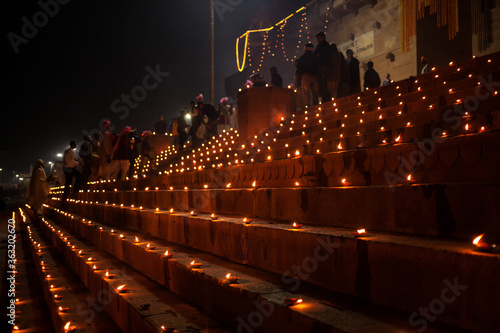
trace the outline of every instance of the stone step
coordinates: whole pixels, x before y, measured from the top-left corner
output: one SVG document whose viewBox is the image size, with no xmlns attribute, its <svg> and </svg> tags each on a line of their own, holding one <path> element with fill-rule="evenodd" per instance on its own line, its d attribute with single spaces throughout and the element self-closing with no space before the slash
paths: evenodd
<svg viewBox="0 0 500 333">
<path fill-rule="evenodd" d="M 159 286 L 122 262 L 113 258 L 104 251 L 98 248 L 89 246 L 72 235 L 66 230 L 43 218 L 39 223 L 40 232 L 50 239 L 50 246 L 55 248 L 65 261 L 65 266 L 71 268 L 79 277 L 91 295 L 77 301 L 67 289 L 58 287 L 65 284 L 55 270 L 59 270 L 55 262 L 49 262 L 43 246 L 41 247 L 43 256 L 44 264 L 52 266 L 42 271 L 46 278 L 49 272 L 52 278 L 45 279 L 47 286 L 55 285 L 57 289 L 51 289 L 50 296 L 56 293 L 64 297 L 55 306 L 67 306 L 70 310 L 63 315 L 75 318 L 72 322 L 78 329 L 84 327 L 85 331 L 89 330 L 89 326 L 80 322 L 101 314 L 106 313 L 113 319 L 115 325 L 125 332 L 163 332 L 169 329 L 175 329 L 179 332 L 205 332 L 216 333 L 229 332 L 228 328 L 217 323 L 170 292 Z M 112 332 L 117 330 L 100 327 L 96 332 Z M 125 284 L 125 293 L 119 290 Z M 106 276 L 107 272 L 115 276 Z M 32 236 L 37 231 L 32 230 Z"/>
<path fill-rule="evenodd" d="M 212 255 L 184 247 L 175 246 L 171 243 L 148 237 L 117 227 L 112 231 L 109 225 L 104 225 L 94 221 L 85 220 L 74 214 L 61 214 L 61 211 L 46 209 L 47 213 L 59 224 L 56 228 L 66 234 L 68 229 L 87 239 L 171 290 L 219 319 L 227 321 L 241 332 L 275 332 L 279 331 L 302 332 L 314 331 L 323 332 L 398 332 L 411 328 L 406 319 L 407 315 L 396 315 L 391 309 L 373 307 L 363 301 L 345 297 L 323 290 L 285 275 L 280 276 L 222 260 Z M 290 307 L 285 304 L 285 300 L 290 297 L 303 299 L 302 304 Z M 226 277 L 228 272 L 239 277 L 238 284 L 228 284 Z M 428 331 L 457 331 L 457 328 L 441 327 Z M 199 269 L 195 269 L 190 265 L 193 260 L 202 265 Z M 166 248 L 173 256 L 167 260 L 164 254 Z M 195 238 L 202 236 L 203 230 L 199 229 Z"/>
<path fill-rule="evenodd" d="M 2 290 L 1 303 L 5 308 L 4 313 L 5 317 L 0 324 L 0 331 L 5 332 L 37 332 L 44 333 L 55 332 L 50 319 L 50 314 L 45 306 L 39 306 L 45 303 L 44 295 L 35 270 L 35 264 L 32 257 L 27 239 L 24 237 L 21 228 L 27 216 L 16 211 L 13 215 L 0 217 L 0 229 L 6 231 L 2 240 L 0 247 L 0 277 L 2 280 Z"/>
<path fill-rule="evenodd" d="M 500 277 L 500 271 L 491 267 L 500 267 L 500 257 L 497 252 L 493 254 L 478 253 L 469 242 L 404 236 L 370 232 L 369 237 L 355 238 L 350 230 L 308 226 L 296 230 L 289 225 L 257 220 L 246 226 L 241 217 L 224 217 L 214 222 L 209 215 L 194 216 L 189 213 L 165 212 L 156 213 L 155 210 L 116 208 L 115 212 L 104 216 L 108 231 L 101 231 L 92 225 L 101 217 L 94 214 L 82 215 L 93 221 L 90 225 L 57 208 L 46 208 L 46 213 L 63 225 L 70 227 L 79 234 L 104 247 L 121 249 L 118 235 L 110 233 L 109 228 L 124 228 L 224 257 L 238 263 L 248 264 L 256 268 L 283 275 L 283 282 L 292 283 L 298 279 L 322 288 L 379 304 L 393 307 L 410 313 L 439 296 L 441 292 L 449 283 L 462 286 L 453 302 L 446 305 L 447 312 L 442 321 L 475 331 L 478 325 L 491 328 L 498 324 L 493 310 L 498 295 L 495 283 Z"/>
<path fill-rule="evenodd" d="M 45 320 L 51 320 L 53 326 L 57 332 L 67 331 L 72 329 L 88 332 L 122 332 L 108 315 L 97 308 L 93 308 L 89 300 L 95 299 L 73 272 L 68 269 L 51 244 L 47 244 L 46 240 L 40 235 L 37 227 L 30 220 L 22 223 L 23 238 L 27 240 L 28 250 L 33 258 L 34 264 L 33 270 L 36 274 L 33 278 L 41 287 L 44 296 L 43 307 L 39 302 L 37 307 L 49 312 Z M 38 331 L 36 322 L 31 316 L 23 322 L 24 331 Z M 33 300 L 29 295 L 24 302 L 29 302 Z M 30 219 L 38 219 L 31 215 Z"/>
<path fill-rule="evenodd" d="M 188 211 L 193 209 L 199 212 L 213 214 L 236 215 L 271 220 L 294 221 L 302 223 L 335 227 L 356 228 L 363 227 L 378 231 L 420 235 L 454 237 L 467 240 L 483 232 L 494 232 L 494 239 L 499 240 L 496 221 L 500 220 L 500 212 L 495 200 L 500 194 L 499 181 L 491 183 L 421 184 L 400 184 L 393 187 L 383 186 L 295 187 L 243 189 L 234 188 L 218 188 L 179 190 L 120 191 L 116 192 L 84 193 L 68 202 L 68 206 L 71 211 L 80 214 L 95 216 L 100 219 L 107 219 L 114 216 L 120 218 L 125 210 L 121 209 L 120 205 L 140 207 L 183 210 Z M 62 207 L 59 199 L 53 198 L 51 204 L 58 207 Z M 335 170 L 330 169 L 327 174 L 337 178 L 341 173 L 335 176 Z M 479 207 L 472 211 L 469 207 Z M 349 182 L 354 177 L 347 177 Z"/>
</svg>

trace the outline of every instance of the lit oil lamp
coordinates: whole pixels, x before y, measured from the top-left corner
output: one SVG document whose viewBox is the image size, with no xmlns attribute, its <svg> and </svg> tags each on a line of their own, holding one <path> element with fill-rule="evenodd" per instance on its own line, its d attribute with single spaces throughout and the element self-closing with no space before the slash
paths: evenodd
<svg viewBox="0 0 500 333">
<path fill-rule="evenodd" d="M 179 331 L 173 328 L 169 327 L 161 326 L 162 333 L 178 333 Z M 240 90 L 241 92 L 241 89 Z"/>
<path fill-rule="evenodd" d="M 58 309 L 59 312 L 65 313 L 69 311 L 69 308 L 65 307 L 61 307 L 61 305 Z"/>
<path fill-rule="evenodd" d="M 109 271 L 106 271 L 105 276 L 107 277 L 105 278 L 112 279 L 115 277 L 115 274 L 109 273 Z"/>
<path fill-rule="evenodd" d="M 295 229 L 300 229 L 304 226 L 303 225 L 295 222 L 292 224 L 292 228 Z"/>
<path fill-rule="evenodd" d="M 126 236 L 124 234 L 120 234 L 119 236 L 121 240 L 122 238 L 122 240 L 126 239 Z"/>
<path fill-rule="evenodd" d="M 364 229 L 359 229 L 353 232 L 352 233 L 354 237 L 359 237 L 366 236 L 367 233 L 365 229 L 363 228 Z"/>
<path fill-rule="evenodd" d="M 214 213 L 212 214 L 211 215 L 211 219 L 214 221 L 219 219 L 218 215 L 217 217 Z"/>
<path fill-rule="evenodd" d="M 155 211 L 155 213 L 159 213 L 160 212 L 160 208 L 156 208 Z"/>
<path fill-rule="evenodd" d="M 496 246 L 496 244 L 491 244 L 487 243 L 483 240 L 484 234 L 482 234 L 478 236 L 473 240 L 473 243 L 478 251 L 490 253 Z"/>
<path fill-rule="evenodd" d="M 139 240 L 137 236 L 135 236 L 135 238 L 133 242 L 135 243 L 139 243 Z"/>
<path fill-rule="evenodd" d="M 252 220 L 253 219 L 249 219 L 245 217 L 243 220 L 243 223 L 247 225 L 251 224 Z"/>
<path fill-rule="evenodd" d="M 192 216 L 196 216 L 199 214 L 197 212 L 193 211 L 191 211 L 190 214 Z"/>
<path fill-rule="evenodd" d="M 174 209 L 172 207 L 169 211 L 170 214 L 174 213 Z"/>
<path fill-rule="evenodd" d="M 91 257 L 90 257 L 86 259 L 88 260 L 86 261 L 92 262 L 96 260 L 95 258 Z"/>
<path fill-rule="evenodd" d="M 156 247 L 151 245 L 148 243 L 146 248 L 149 252 L 151 250 L 155 250 Z"/>
<path fill-rule="evenodd" d="M 195 260 L 193 260 L 190 264 L 192 268 L 193 268 L 197 269 L 201 267 L 202 264 L 200 263 L 195 262 Z"/>
<path fill-rule="evenodd" d="M 97 265 L 92 265 L 94 266 L 92 267 L 94 271 L 100 270 L 101 269 L 96 266 Z"/>
<path fill-rule="evenodd" d="M 228 284 L 232 284 L 237 283 L 237 282 L 239 279 L 239 277 L 231 275 L 229 272 L 226 276 L 226 279 Z"/>
<path fill-rule="evenodd" d="M 71 321 L 70 321 L 66 323 L 64 327 L 64 333 L 70 333 L 80 331 L 78 330 L 77 330 L 76 326 L 72 326 L 71 323 Z"/>
<path fill-rule="evenodd" d="M 412 178 L 412 174 L 409 174 L 407 177 L 407 182 L 410 183 L 415 183 L 416 181 Z"/>
<path fill-rule="evenodd" d="M 293 306 L 299 304 L 303 302 L 303 300 L 298 298 L 287 298 L 286 300 L 285 298 L 285 303 L 289 306 Z"/>
<path fill-rule="evenodd" d="M 167 260 L 168 259 L 172 258 L 173 255 L 170 253 L 169 252 L 167 249 L 164 254 L 164 256 Z"/>
<path fill-rule="evenodd" d="M 122 285 L 118 287 L 117 288 L 118 293 L 126 293 L 128 290 L 128 288 L 126 288 L 126 284 Z"/>
<path fill-rule="evenodd" d="M 256 181 L 255 180 L 252 184 L 252 188 L 253 186 L 255 188 L 257 185 Z"/>
<path fill-rule="evenodd" d="M 53 296 L 54 300 L 59 300 L 63 298 L 63 296 L 61 295 L 56 294 Z"/>
<path fill-rule="evenodd" d="M 344 178 L 344 179 L 341 180 L 341 182 L 343 186 L 347 186 L 351 185 L 351 183 L 347 181 L 348 180 Z"/>
</svg>

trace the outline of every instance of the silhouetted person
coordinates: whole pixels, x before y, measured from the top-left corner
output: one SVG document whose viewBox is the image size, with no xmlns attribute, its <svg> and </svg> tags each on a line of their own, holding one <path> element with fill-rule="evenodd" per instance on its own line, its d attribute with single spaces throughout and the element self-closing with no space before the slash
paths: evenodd
<svg viewBox="0 0 500 333">
<path fill-rule="evenodd" d="M 341 61 L 340 66 L 340 78 L 339 85 L 337 91 L 337 96 L 338 98 L 343 97 L 345 97 L 349 95 L 350 83 L 350 74 L 349 67 L 344 56 L 342 52 L 339 52 L 340 57 Z"/>
<path fill-rule="evenodd" d="M 125 180 L 128 175 L 130 164 L 129 157 L 130 147 L 129 134 L 132 130 L 130 126 L 125 126 L 122 131 L 117 140 L 113 148 L 113 162 L 111 178 L 116 180 L 119 174 L 120 176 L 120 180 Z"/>
<path fill-rule="evenodd" d="M 70 148 L 66 149 L 63 155 L 63 170 L 65 177 L 65 187 L 62 198 L 63 202 L 67 200 L 70 194 L 70 188 L 73 182 L 73 179 L 75 179 L 75 184 L 73 189 L 73 193 L 78 193 L 81 187 L 82 175 L 76 168 L 81 163 L 75 159 L 75 150 L 77 146 L 75 141 L 70 141 Z"/>
<path fill-rule="evenodd" d="M 35 214 L 42 214 L 42 205 L 47 201 L 50 189 L 47 177 L 45 173 L 44 166 L 44 160 L 38 159 L 35 163 L 32 173 L 29 186 L 28 191 L 26 195 L 28 198 L 28 202 Z M 5 207 L 1 208 L 2 211 Z"/>
<path fill-rule="evenodd" d="M 391 78 L 389 73 L 387 73 L 386 76 L 386 80 L 384 80 L 382 85 L 385 86 L 390 85 L 392 82 Z"/>
<path fill-rule="evenodd" d="M 305 105 L 314 105 L 318 104 L 318 83 L 316 74 L 317 72 L 317 62 L 316 58 L 313 53 L 313 44 L 309 43 L 304 46 L 304 54 L 298 59 L 297 64 L 297 73 L 300 77 L 301 83 L 301 87 L 303 95 L 303 101 Z M 312 98 L 312 104 L 311 103 L 311 96 Z"/>
<path fill-rule="evenodd" d="M 423 66 L 421 70 L 421 74 L 424 74 L 428 72 L 429 70 L 428 58 L 424 56 L 422 56 L 420 61 Z"/>
<path fill-rule="evenodd" d="M 360 74 L 359 65 L 359 61 L 353 56 L 353 52 L 350 48 L 346 52 L 347 57 L 347 61 L 349 69 L 350 76 L 349 89 L 349 93 L 350 95 L 355 94 L 361 92 Z"/>
<path fill-rule="evenodd" d="M 271 86 L 274 87 L 283 87 L 283 81 L 282 77 L 278 74 L 277 68 L 273 66 L 273 67 L 270 68 L 271 80 Z"/>
<path fill-rule="evenodd" d="M 160 115 L 155 125 L 155 133 L 158 134 L 165 135 L 166 133 L 167 128 L 167 124 L 164 120 L 164 119 L 163 115 Z"/>
<path fill-rule="evenodd" d="M 365 91 L 369 89 L 372 89 L 380 86 L 381 82 L 379 75 L 374 69 L 374 63 L 370 60 L 367 64 L 367 69 L 364 75 L 364 87 Z"/>
<path fill-rule="evenodd" d="M 336 44 L 332 43 L 330 47 L 331 48 L 330 63 L 328 77 L 328 88 L 329 94 L 331 98 L 336 98 L 341 75 L 342 56 L 340 54 L 337 48 Z"/>
<path fill-rule="evenodd" d="M 317 76 L 318 88 L 319 98 L 320 96 L 323 103 L 329 100 L 328 86 L 328 76 L 329 72 L 330 60 L 331 49 L 329 44 L 326 40 L 326 36 L 324 32 L 320 32 L 316 34 L 316 38 L 318 43 L 314 51 L 314 55 L 317 61 Z"/>
</svg>

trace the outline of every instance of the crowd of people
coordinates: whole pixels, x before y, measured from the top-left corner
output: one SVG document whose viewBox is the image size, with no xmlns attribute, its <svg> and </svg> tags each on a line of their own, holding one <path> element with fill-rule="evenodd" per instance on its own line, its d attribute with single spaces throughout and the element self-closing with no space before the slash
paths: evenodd
<svg viewBox="0 0 500 333">
<path fill-rule="evenodd" d="M 346 57 L 338 49 L 336 43 L 329 44 L 326 40 L 326 34 L 323 32 L 318 32 L 316 38 L 318 43 L 316 47 L 311 43 L 304 44 L 304 53 L 295 63 L 296 70 L 295 75 L 295 86 L 298 92 L 298 106 L 313 105 L 323 101 L 327 101 L 333 98 L 344 97 L 361 91 L 360 68 L 360 64 L 354 53 L 351 49 L 346 50 Z M 364 75 L 364 82 L 363 86 L 365 90 L 378 87 L 381 83 L 379 75 L 374 69 L 373 61 L 369 61 L 366 65 L 366 71 Z"/>
<path fill-rule="evenodd" d="M 118 133 L 112 133 L 110 121 L 106 120 L 101 124 L 101 133 L 90 137 L 85 135 L 79 148 L 78 157 L 75 153 L 77 146 L 75 141 L 70 142 L 62 157 L 62 161 L 56 163 L 55 173 L 58 177 L 46 176 L 43 160 L 37 160 L 34 167 L 28 193 L 29 203 L 35 212 L 39 212 L 49 192 L 49 181 L 56 180 L 65 185 L 62 197 L 63 202 L 69 198 L 71 190 L 76 194 L 87 181 L 104 180 L 124 180 L 133 176 L 134 168 L 142 169 L 153 161 L 156 156 L 152 136 L 153 132 L 146 130 L 139 135 L 136 129 L 126 126 Z M 155 135 L 171 135 L 177 148 L 182 150 L 189 139 L 193 148 L 197 147 L 204 141 L 234 126 L 235 118 L 233 105 L 229 101 L 227 97 L 221 99 L 217 109 L 212 105 L 204 101 L 202 94 L 191 100 L 188 108 L 183 108 L 178 117 L 173 119 L 171 124 L 167 124 L 162 114 L 155 123 Z M 138 156 L 142 157 L 138 163 Z"/>
</svg>

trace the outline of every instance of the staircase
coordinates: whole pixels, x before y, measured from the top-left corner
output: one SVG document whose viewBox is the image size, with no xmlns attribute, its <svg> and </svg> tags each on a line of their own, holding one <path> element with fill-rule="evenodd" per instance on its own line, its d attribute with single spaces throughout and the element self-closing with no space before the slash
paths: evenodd
<svg viewBox="0 0 500 333">
<path fill-rule="evenodd" d="M 500 251 L 487 246 L 500 241 L 500 147 L 500 96 L 500 53 L 495 53 L 355 95 L 301 110 L 253 138 L 240 138 L 237 131 L 226 132 L 197 148 L 178 151 L 171 147 L 129 181 L 95 181 L 66 203 L 60 201 L 62 189 L 54 188 L 43 219 L 33 218 L 25 224 L 34 255 L 39 245 L 54 249 L 95 298 L 101 293 L 112 295 L 108 304 L 101 304 L 111 321 L 123 331 L 238 332 L 492 332 L 500 331 L 498 312 L 500 269 Z M 69 304 L 68 315 L 77 312 L 73 302 Z M 67 320 L 53 319 L 56 329 Z M 485 235 L 475 246 L 471 241 L 481 234 Z M 37 270 L 42 282 L 46 272 Z M 117 290 L 124 284 L 127 292 Z"/>
</svg>

